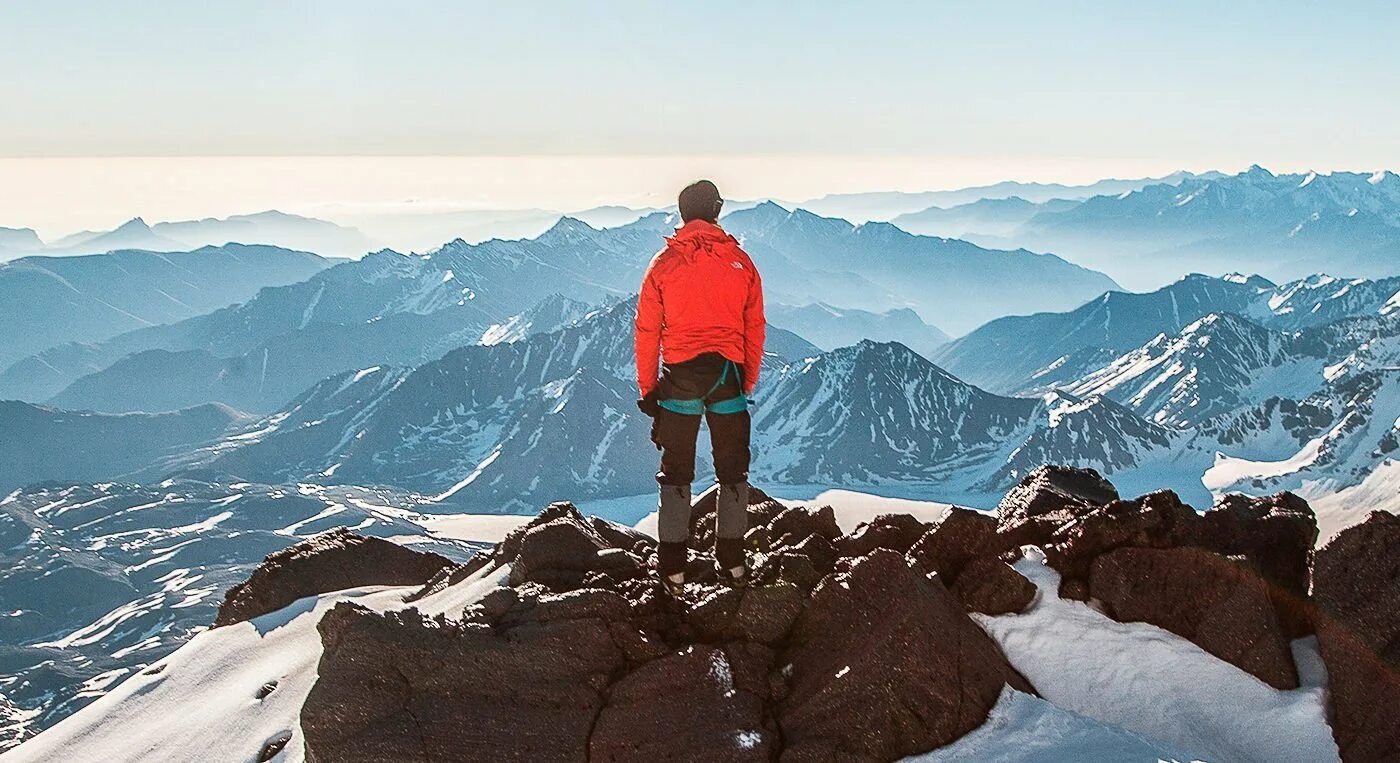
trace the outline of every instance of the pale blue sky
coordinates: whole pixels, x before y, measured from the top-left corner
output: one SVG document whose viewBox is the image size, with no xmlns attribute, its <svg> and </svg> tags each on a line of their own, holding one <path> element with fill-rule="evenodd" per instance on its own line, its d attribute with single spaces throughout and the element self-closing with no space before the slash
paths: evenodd
<svg viewBox="0 0 1400 763">
<path fill-rule="evenodd" d="M 1111 174 L 1119 166 L 1238 168 L 1255 161 L 1285 168 L 1400 167 L 1400 54 L 1393 38 L 1400 14 L 1390 3 L 896 2 L 364 2 L 356 0 L 236 2 L 0 0 L 0 156 L 587 154 L 618 155 L 724 154 L 926 155 L 984 160 L 1073 162 Z"/>
</svg>

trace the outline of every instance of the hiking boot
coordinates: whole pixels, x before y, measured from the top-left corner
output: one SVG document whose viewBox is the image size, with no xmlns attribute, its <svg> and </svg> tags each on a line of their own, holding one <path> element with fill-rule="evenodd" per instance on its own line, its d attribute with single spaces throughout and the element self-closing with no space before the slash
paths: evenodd
<svg viewBox="0 0 1400 763">
<path fill-rule="evenodd" d="M 684 595 L 685 591 L 685 582 L 683 576 L 672 576 L 662 575 L 661 580 L 664 590 L 672 597 L 678 599 Z"/>
<path fill-rule="evenodd" d="M 728 568 L 716 567 L 716 573 L 721 584 L 725 585 L 731 588 L 743 588 L 747 586 L 748 582 L 748 571 L 746 566 L 740 566 Z"/>
</svg>

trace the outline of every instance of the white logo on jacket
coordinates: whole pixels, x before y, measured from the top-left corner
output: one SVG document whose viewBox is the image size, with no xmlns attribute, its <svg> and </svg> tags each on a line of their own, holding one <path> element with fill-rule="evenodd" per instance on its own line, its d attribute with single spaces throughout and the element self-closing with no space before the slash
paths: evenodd
<svg viewBox="0 0 1400 763">
<path fill-rule="evenodd" d="M 739 261 L 733 261 L 731 264 L 733 268 L 738 269 L 744 269 L 743 263 Z"/>
</svg>

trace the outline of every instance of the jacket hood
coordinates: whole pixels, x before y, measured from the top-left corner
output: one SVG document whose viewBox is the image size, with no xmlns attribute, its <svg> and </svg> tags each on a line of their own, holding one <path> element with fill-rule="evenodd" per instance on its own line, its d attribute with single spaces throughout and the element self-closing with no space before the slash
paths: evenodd
<svg viewBox="0 0 1400 763">
<path fill-rule="evenodd" d="M 717 248 L 737 247 L 738 243 L 736 239 L 716 224 L 701 220 L 692 220 L 678 229 L 674 235 L 666 237 L 668 247 L 679 253 L 693 255 L 701 252 L 714 253 Z"/>
</svg>

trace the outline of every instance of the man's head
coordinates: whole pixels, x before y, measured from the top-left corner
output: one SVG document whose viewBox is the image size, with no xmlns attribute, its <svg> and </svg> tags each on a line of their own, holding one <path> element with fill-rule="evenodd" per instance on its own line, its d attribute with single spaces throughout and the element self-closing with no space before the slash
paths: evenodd
<svg viewBox="0 0 1400 763">
<path fill-rule="evenodd" d="M 720 193 L 714 183 L 708 180 L 699 180 L 687 186 L 680 192 L 678 200 L 679 211 L 683 222 L 688 222 L 699 219 L 713 223 L 717 222 L 723 203 Z"/>
</svg>

